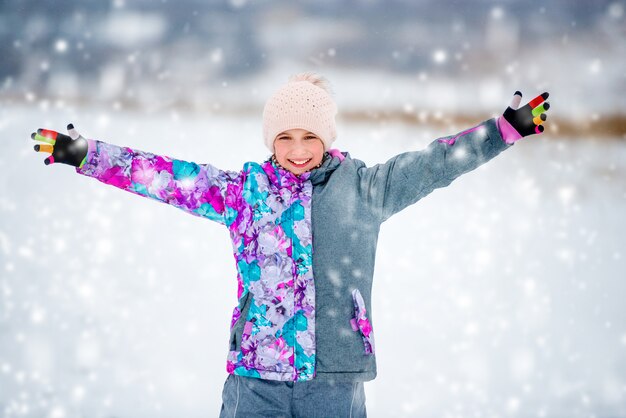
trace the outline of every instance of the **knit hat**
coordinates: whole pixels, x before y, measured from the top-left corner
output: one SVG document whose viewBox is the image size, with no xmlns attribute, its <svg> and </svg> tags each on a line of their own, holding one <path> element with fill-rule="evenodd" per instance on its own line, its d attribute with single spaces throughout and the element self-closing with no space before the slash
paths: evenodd
<svg viewBox="0 0 626 418">
<path fill-rule="evenodd" d="M 337 113 L 337 107 L 330 94 L 330 90 L 327 81 L 322 77 L 312 72 L 304 72 L 290 77 L 288 83 L 281 88 L 266 102 L 263 113 L 263 133 L 266 146 L 274 153 L 273 143 L 278 134 L 290 129 L 305 129 L 317 135 L 323 141 L 325 152 L 329 149 L 336 136 L 335 117 Z"/>
</svg>

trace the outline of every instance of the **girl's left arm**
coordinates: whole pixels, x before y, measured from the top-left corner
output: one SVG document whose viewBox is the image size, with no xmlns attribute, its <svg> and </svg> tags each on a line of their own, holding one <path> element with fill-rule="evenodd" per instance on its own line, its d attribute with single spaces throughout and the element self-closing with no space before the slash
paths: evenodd
<svg viewBox="0 0 626 418">
<path fill-rule="evenodd" d="M 509 108 L 498 118 L 491 119 L 455 135 L 436 139 L 423 150 L 403 153 L 392 158 L 385 163 L 368 168 L 363 168 L 359 171 L 361 194 L 366 198 L 372 209 L 380 218 L 381 222 L 427 195 L 437 188 L 448 186 L 452 181 L 461 175 L 475 169 L 493 158 L 504 150 L 509 148 L 518 140 L 526 136 L 543 131 L 542 123 L 547 119 L 544 113 L 549 107 L 549 103 L 543 103 L 549 94 L 544 93 L 531 101 L 523 107 L 518 109 L 522 94 L 517 91 Z"/>
</svg>

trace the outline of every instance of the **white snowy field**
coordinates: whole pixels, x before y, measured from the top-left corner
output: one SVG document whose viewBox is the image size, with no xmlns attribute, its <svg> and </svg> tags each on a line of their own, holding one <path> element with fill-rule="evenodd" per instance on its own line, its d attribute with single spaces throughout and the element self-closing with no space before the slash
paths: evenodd
<svg viewBox="0 0 626 418">
<path fill-rule="evenodd" d="M 523 140 L 474 172 L 469 173 L 393 217 L 382 226 L 378 250 L 372 312 L 377 347 L 378 377 L 365 385 L 368 415 L 372 417 L 626 417 L 626 222 L 626 143 L 622 140 L 585 141 L 547 135 Z M 217 417 L 224 380 L 230 317 L 236 302 L 235 268 L 226 228 L 167 205 L 134 195 L 80 175 L 70 166 L 42 164 L 47 154 L 35 154 L 30 133 L 40 127 L 61 130 L 71 121 L 86 137 L 231 170 L 239 170 L 245 161 L 265 159 L 269 155 L 260 138 L 261 117 L 205 116 L 170 113 L 136 113 L 90 108 L 0 107 L 0 341 L 0 415 L 6 417 Z M 339 121 L 336 147 L 372 165 L 407 150 L 418 150 L 446 132 L 424 126 L 372 123 L 349 124 Z"/>
</svg>

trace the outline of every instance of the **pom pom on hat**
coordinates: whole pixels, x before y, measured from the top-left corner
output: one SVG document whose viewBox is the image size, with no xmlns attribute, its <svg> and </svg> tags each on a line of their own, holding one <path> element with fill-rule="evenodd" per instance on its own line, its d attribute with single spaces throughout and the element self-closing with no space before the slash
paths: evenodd
<svg viewBox="0 0 626 418">
<path fill-rule="evenodd" d="M 336 130 L 335 117 L 337 113 L 337 106 L 332 98 L 329 84 L 325 78 L 313 72 L 303 72 L 290 77 L 288 83 L 282 87 L 266 102 L 263 113 L 263 132 L 265 144 L 271 152 L 274 152 L 273 142 L 278 134 L 290 129 L 305 129 L 317 135 L 323 141 L 325 150 L 328 150 L 336 138 Z"/>
<path fill-rule="evenodd" d="M 321 88 L 327 92 L 327 93 L 332 94 L 330 84 L 327 79 L 320 75 L 316 73 L 312 72 L 303 72 L 291 76 L 288 81 L 290 82 L 307 81 L 316 86 Z"/>
</svg>

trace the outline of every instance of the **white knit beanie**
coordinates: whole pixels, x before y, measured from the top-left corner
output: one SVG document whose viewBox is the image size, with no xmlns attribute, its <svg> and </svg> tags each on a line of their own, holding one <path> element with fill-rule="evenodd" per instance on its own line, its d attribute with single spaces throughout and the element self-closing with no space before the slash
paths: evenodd
<svg viewBox="0 0 626 418">
<path fill-rule="evenodd" d="M 304 72 L 290 77 L 288 83 L 281 88 L 266 102 L 263 113 L 263 132 L 265 144 L 271 152 L 274 152 L 273 142 L 278 134 L 290 129 L 305 129 L 317 135 L 323 141 L 325 151 L 329 149 L 336 136 L 335 117 L 337 113 L 337 107 L 331 96 L 328 83 L 323 77 L 311 72 Z"/>
</svg>

